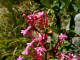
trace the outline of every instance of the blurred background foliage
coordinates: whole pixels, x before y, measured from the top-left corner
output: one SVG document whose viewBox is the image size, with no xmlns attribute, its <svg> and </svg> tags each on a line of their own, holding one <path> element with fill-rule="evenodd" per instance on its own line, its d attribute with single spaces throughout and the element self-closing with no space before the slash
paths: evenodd
<svg viewBox="0 0 80 60">
<path fill-rule="evenodd" d="M 68 51 L 71 52 L 77 51 L 76 52 L 80 53 L 79 52 L 79 50 L 76 50 L 76 49 L 72 47 L 73 46 L 74 46 L 73 44 L 72 46 L 70 47 L 69 48 L 71 41 L 72 37 L 76 36 L 75 35 L 74 29 L 75 25 L 74 17 L 75 15 L 76 14 L 80 12 L 80 4 L 79 0 L 45 0 L 47 1 L 43 0 L 5 0 L 7 1 L 3 0 L 0 0 L 0 60 L 15 60 L 16 57 L 20 55 L 21 52 L 26 45 L 27 41 L 24 37 L 22 39 L 22 36 L 20 32 L 21 31 L 24 20 L 24 18 L 22 16 L 23 13 L 26 13 L 27 15 L 32 13 L 34 11 L 38 9 L 41 11 L 43 10 L 47 12 L 49 17 L 49 24 L 51 29 L 55 31 L 53 32 L 57 32 L 55 33 L 58 34 L 62 32 L 62 33 L 66 33 L 69 37 L 68 40 L 69 40 L 68 42 L 66 41 L 64 41 L 67 42 L 68 43 L 64 43 L 63 44 L 62 48 L 59 49 L 64 52 L 64 51 L 66 52 Z M 28 56 L 26 57 L 27 59 L 28 60 L 29 57 L 29 60 L 30 60 L 30 57 Z M 66 28 L 69 23 L 71 24 L 67 27 L 69 28 Z M 73 51 L 73 50 L 70 49 L 74 49 L 75 50 Z M 68 49 L 69 49 L 71 50 L 67 50 Z M 25 58 L 24 60 L 26 60 Z M 54 38 L 53 39 L 54 41 Z"/>
</svg>

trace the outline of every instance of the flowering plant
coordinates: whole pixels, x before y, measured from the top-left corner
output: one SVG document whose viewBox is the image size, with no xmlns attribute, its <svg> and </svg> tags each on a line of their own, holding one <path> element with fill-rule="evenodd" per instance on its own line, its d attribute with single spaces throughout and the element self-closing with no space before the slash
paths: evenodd
<svg viewBox="0 0 80 60">
<path fill-rule="evenodd" d="M 34 14 L 32 14 L 27 16 L 26 14 L 21 15 L 25 18 L 26 18 L 26 22 L 30 25 L 26 28 L 27 29 L 21 30 L 21 32 L 23 35 L 24 36 L 28 35 L 31 36 L 29 37 L 33 39 L 32 40 L 29 44 L 28 42 L 27 45 L 24 51 L 23 50 L 21 54 L 24 55 L 30 55 L 36 60 L 43 60 L 45 57 L 45 60 L 48 60 L 46 59 L 51 57 L 49 56 L 47 57 L 48 52 L 52 50 L 53 51 L 54 58 L 56 56 L 57 57 L 61 57 L 58 59 L 62 60 L 67 59 L 67 60 L 71 60 L 75 59 L 78 60 L 78 58 L 74 58 L 73 54 L 69 53 L 67 56 L 65 53 L 59 53 L 57 52 L 59 47 L 62 43 L 64 40 L 68 38 L 65 34 L 62 33 L 58 35 L 58 38 L 56 44 L 55 42 L 55 46 L 51 46 L 50 48 L 51 50 L 48 50 L 47 47 L 48 47 L 47 44 L 49 39 L 48 38 L 50 34 L 54 34 L 53 30 L 48 31 L 48 26 L 49 28 L 48 21 L 48 17 L 47 13 L 43 12 L 45 11 L 39 12 L 39 10 L 36 11 L 32 13 Z M 34 31 L 36 33 L 37 37 L 32 34 L 30 30 Z M 16 59 L 18 60 L 22 60 L 22 57 L 20 56 Z M 32 49 L 34 53 L 32 53 L 29 49 L 29 48 L 33 48 Z M 52 44 L 54 43 L 51 43 L 51 41 L 48 42 Z"/>
</svg>

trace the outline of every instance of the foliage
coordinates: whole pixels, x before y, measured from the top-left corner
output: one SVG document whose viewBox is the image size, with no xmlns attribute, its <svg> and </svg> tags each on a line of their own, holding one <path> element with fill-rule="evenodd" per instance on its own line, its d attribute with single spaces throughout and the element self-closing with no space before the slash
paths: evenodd
<svg viewBox="0 0 80 60">
<path fill-rule="evenodd" d="M 4 14 L 4 17 L 8 18 L 6 19 L 7 21 L 4 21 L 8 23 L 6 26 L 8 28 L 9 27 L 9 29 L 6 29 L 5 33 L 11 33 L 12 35 L 11 37 L 15 36 L 14 37 L 17 37 L 20 36 L 20 33 L 19 33 L 20 32 L 21 26 L 20 26 L 22 24 L 22 17 L 21 17 L 21 12 L 16 9 L 13 9 L 13 3 L 12 3 L 12 0 L 10 1 L 8 0 L 7 2 L 4 2 L 4 0 L 1 0 L 2 5 L 4 5 L 8 10 L 9 13 L 6 13 Z M 15 2 L 16 2 L 16 1 Z M 21 21 L 20 20 L 21 20 Z M 7 21 L 8 21 L 8 22 Z M 3 29 L 4 30 L 4 29 Z M 6 32 L 7 31 L 7 32 Z M 18 33 L 18 34 L 17 34 Z M 7 36 L 8 37 L 8 36 Z"/>
</svg>

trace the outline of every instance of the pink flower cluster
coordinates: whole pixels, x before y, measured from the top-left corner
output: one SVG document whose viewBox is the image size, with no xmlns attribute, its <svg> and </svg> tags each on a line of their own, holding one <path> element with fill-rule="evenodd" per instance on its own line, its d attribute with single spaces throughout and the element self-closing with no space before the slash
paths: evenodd
<svg viewBox="0 0 80 60">
<path fill-rule="evenodd" d="M 59 40 L 63 40 L 67 39 L 67 36 L 66 35 L 61 33 L 58 37 Z"/>
<path fill-rule="evenodd" d="M 28 25 L 27 29 L 23 30 L 21 30 L 21 32 L 23 35 L 24 37 L 27 33 L 33 40 L 34 38 L 30 32 L 28 31 L 33 27 L 29 26 Z"/>
<path fill-rule="evenodd" d="M 47 36 L 47 34 L 41 34 L 38 32 L 37 32 L 38 36 L 38 38 L 35 38 L 30 32 L 31 29 L 37 31 L 37 30 L 36 27 L 39 27 L 40 29 L 45 27 L 45 29 L 48 25 L 48 17 L 47 13 L 44 13 L 44 11 L 40 12 L 38 10 L 34 12 L 33 13 L 33 14 L 27 16 L 26 14 L 21 15 L 26 18 L 27 23 L 29 23 L 29 27 L 28 25 L 27 29 L 21 30 L 21 32 L 23 35 L 24 36 L 27 34 L 28 35 L 32 38 L 32 42 L 28 43 L 27 44 L 26 48 L 25 49 L 21 54 L 30 55 L 35 59 L 37 60 L 40 59 L 42 60 L 42 52 L 47 51 L 44 46 L 44 42 L 46 42 Z M 35 54 L 35 57 L 34 54 L 29 51 L 29 48 L 32 47 Z M 17 60 L 22 60 L 22 58 L 20 55 L 18 59 L 17 57 Z M 40 57 L 38 59 L 34 58 L 36 57 Z M 33 44 L 37 43 L 36 44 L 36 45 Z M 39 46 L 38 47 L 38 45 L 39 45 Z"/>
<path fill-rule="evenodd" d="M 28 50 L 33 44 L 33 40 L 31 43 L 27 43 L 27 45 L 25 49 L 22 53 L 23 54 L 29 55 L 27 54 L 29 54 Z"/>
<path fill-rule="evenodd" d="M 44 26 L 47 27 L 48 23 L 48 17 L 47 12 L 45 15 L 44 11 L 40 12 L 36 11 L 34 12 L 32 12 L 34 13 L 28 16 L 26 16 L 26 14 L 21 15 L 26 18 L 28 23 L 32 26 L 33 29 L 35 29 L 35 27 L 43 28 Z"/>
<path fill-rule="evenodd" d="M 28 28 L 24 30 L 21 30 L 21 33 L 24 35 L 26 35 L 31 28 L 31 26 L 28 26 Z"/>
<path fill-rule="evenodd" d="M 65 53 L 56 53 L 56 56 L 61 58 L 59 59 L 62 60 L 80 60 L 80 56 L 79 55 L 77 56 L 73 54 L 69 53 L 68 54 L 67 56 Z M 57 60 L 58 60 L 58 59 L 57 58 Z"/>
<path fill-rule="evenodd" d="M 47 34 L 43 34 L 37 33 L 38 34 L 38 38 L 36 38 L 29 32 L 31 29 L 34 30 L 37 28 L 35 27 L 43 28 L 48 26 L 48 15 L 43 12 L 45 11 L 40 12 L 37 11 L 33 12 L 33 14 L 26 16 L 26 14 L 21 15 L 24 17 L 25 17 L 30 26 L 27 27 L 27 29 L 21 30 L 21 32 L 23 35 L 24 36 L 27 34 L 28 35 L 32 38 L 32 42 L 28 43 L 27 44 L 26 48 L 25 49 L 21 54 L 30 55 L 34 58 L 36 59 L 35 57 L 41 57 L 41 58 L 39 58 L 36 60 L 41 59 L 42 60 L 42 54 L 42 52 L 47 51 L 44 46 L 44 42 L 48 41 L 47 40 L 47 36 L 49 36 Z M 32 47 L 35 54 L 37 56 L 34 56 L 34 54 L 32 54 L 29 50 L 30 47 Z M 18 59 L 17 57 L 17 60 L 22 60 L 22 58 L 20 55 Z M 36 46 L 34 45 L 36 42 Z M 39 46 L 38 47 L 38 45 L 39 45 Z"/>
<path fill-rule="evenodd" d="M 47 29 L 48 25 L 48 17 L 47 13 L 43 12 L 45 11 L 39 12 L 40 11 L 37 11 L 33 12 L 33 14 L 27 16 L 26 14 L 21 15 L 26 18 L 27 23 L 29 23 L 29 25 L 26 29 L 22 30 L 21 29 L 21 34 L 22 32 L 23 36 L 27 35 L 31 36 L 29 37 L 33 39 L 32 40 L 29 44 L 28 42 L 27 45 L 24 51 L 23 50 L 21 54 L 24 55 L 25 54 L 26 55 L 30 55 L 36 60 L 42 60 L 43 57 L 41 56 L 43 55 L 42 52 L 46 52 L 47 51 L 44 45 L 44 43 L 48 42 L 47 41 L 48 35 L 46 32 L 42 33 L 40 33 L 36 27 L 37 27 L 43 30 L 44 32 L 46 27 Z M 58 50 L 58 48 L 62 43 L 66 38 L 67 40 L 67 36 L 66 35 L 61 33 L 58 37 L 58 42 L 57 40 L 56 47 L 53 49 Z M 38 37 L 36 39 L 35 36 L 32 35 L 30 31 L 31 30 L 37 31 L 36 32 L 36 33 Z M 65 53 L 62 53 L 61 56 L 61 60 L 64 60 L 65 56 L 66 56 Z M 22 60 L 22 57 L 20 56 L 16 59 L 18 60 Z M 35 54 L 32 53 L 29 48 L 33 48 L 31 49 L 33 50 Z M 68 55 L 67 58 L 69 57 Z"/>
<path fill-rule="evenodd" d="M 61 33 L 58 37 L 58 40 L 56 44 L 57 45 L 56 49 L 58 49 L 58 48 L 62 43 L 64 40 L 68 38 L 66 35 Z"/>
<path fill-rule="evenodd" d="M 28 49 L 31 47 L 33 47 L 33 48 L 37 53 L 41 53 L 38 55 L 42 55 L 42 53 L 40 52 L 45 51 L 47 50 L 44 48 L 43 41 L 42 43 L 43 38 L 41 34 L 38 34 L 39 37 L 34 39 L 33 40 L 33 41 L 29 43 L 28 42 L 26 47 L 25 50 L 21 53 L 24 54 L 28 55 L 29 53 Z M 38 42 L 39 40 L 41 47 L 37 47 L 35 48 L 33 44 Z"/>
<path fill-rule="evenodd" d="M 37 51 L 37 55 L 38 53 L 41 57 L 42 56 L 42 52 L 47 50 L 43 47 L 35 47 L 37 48 L 33 48 Z"/>
</svg>

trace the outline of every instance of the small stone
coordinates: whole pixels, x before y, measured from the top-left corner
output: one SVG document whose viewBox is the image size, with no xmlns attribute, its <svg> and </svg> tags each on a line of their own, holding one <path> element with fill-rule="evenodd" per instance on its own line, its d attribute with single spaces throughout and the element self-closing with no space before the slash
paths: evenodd
<svg viewBox="0 0 80 60">
<path fill-rule="evenodd" d="M 75 19 L 75 33 L 79 35 L 80 35 L 80 13 L 79 13 L 75 16 L 74 21 Z"/>
<path fill-rule="evenodd" d="M 72 43 L 76 46 L 80 47 L 80 37 L 76 37 L 72 38 Z"/>
</svg>

